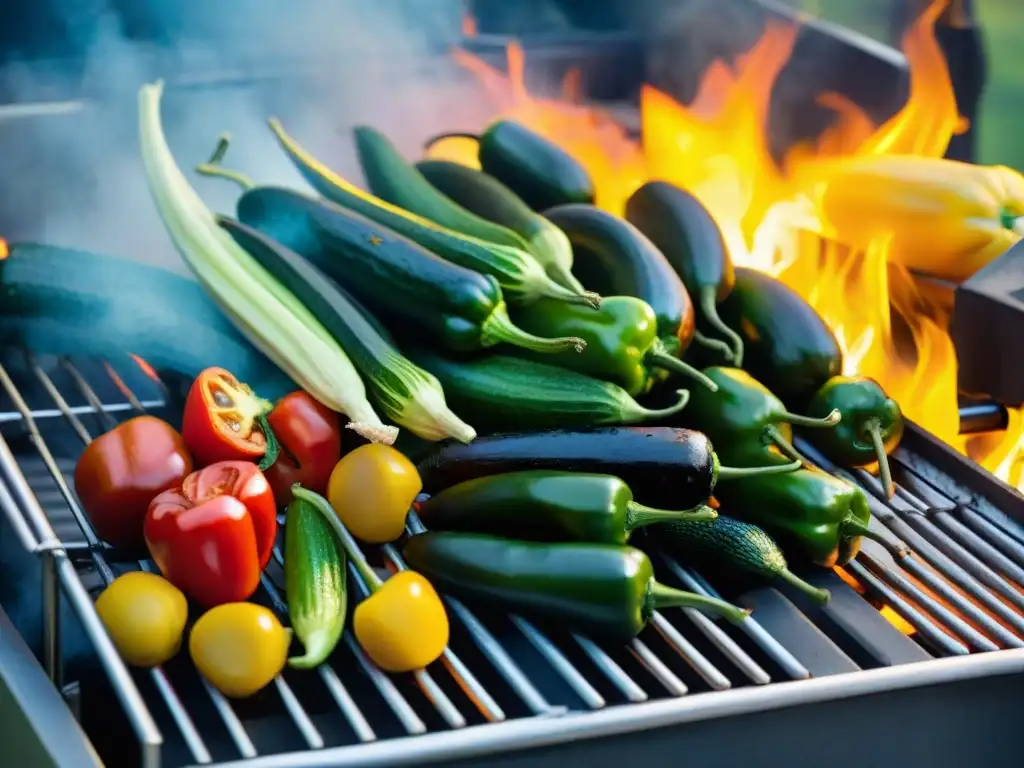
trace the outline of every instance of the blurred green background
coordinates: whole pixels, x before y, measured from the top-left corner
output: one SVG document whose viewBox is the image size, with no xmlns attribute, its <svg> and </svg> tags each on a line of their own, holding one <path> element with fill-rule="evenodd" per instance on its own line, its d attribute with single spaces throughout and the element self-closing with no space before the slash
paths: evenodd
<svg viewBox="0 0 1024 768">
<path fill-rule="evenodd" d="M 1024 171 L 1024 0 L 975 0 L 975 7 L 979 16 L 987 53 L 987 81 L 979 116 L 978 161 L 985 164 L 1004 164 Z M 803 9 L 830 21 L 848 26 L 879 40 L 887 39 L 888 10 L 892 0 L 802 0 Z"/>
</svg>

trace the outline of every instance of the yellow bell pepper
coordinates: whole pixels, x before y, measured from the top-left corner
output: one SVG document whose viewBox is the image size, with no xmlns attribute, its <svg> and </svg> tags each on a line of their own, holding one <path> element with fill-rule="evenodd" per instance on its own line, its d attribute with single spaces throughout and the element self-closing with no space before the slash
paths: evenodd
<svg viewBox="0 0 1024 768">
<path fill-rule="evenodd" d="M 1024 235 L 1024 175 L 1004 166 L 980 166 L 943 159 L 897 155 L 876 155 L 811 162 L 798 171 L 796 182 L 809 194 L 822 221 L 822 235 L 862 249 L 873 239 L 891 236 L 889 260 L 908 268 L 951 281 L 962 281 L 1005 252 Z"/>
</svg>

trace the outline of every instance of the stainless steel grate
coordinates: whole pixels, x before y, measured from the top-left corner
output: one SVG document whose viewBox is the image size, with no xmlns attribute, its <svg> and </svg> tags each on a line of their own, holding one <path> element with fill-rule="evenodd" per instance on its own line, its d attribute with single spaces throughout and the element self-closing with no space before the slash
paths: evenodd
<svg viewBox="0 0 1024 768">
<path fill-rule="evenodd" d="M 124 563 L 121 554 L 97 540 L 66 478 L 82 445 L 123 418 L 166 407 L 167 391 L 130 363 L 37 359 L 27 354 L 0 367 L 0 442 L 0 503 L 22 545 L 40 556 L 43 576 L 43 665 L 59 689 L 64 681 L 59 604 L 61 590 L 93 646 L 105 674 L 105 687 L 120 703 L 147 766 L 253 761 L 267 765 L 381 764 L 466 755 L 729 714 L 961 677 L 1024 671 L 1024 513 L 1020 496 L 991 481 L 997 492 L 985 495 L 922 457 L 939 449 L 915 428 L 894 458 L 895 499 L 883 501 L 877 480 L 865 472 L 836 470 L 802 444 L 813 460 L 868 490 L 874 514 L 872 526 L 894 543 L 905 542 L 914 553 L 897 561 L 888 549 L 870 541 L 842 576 L 824 570 L 802 575 L 833 592 L 830 605 L 817 609 L 786 589 L 717 584 L 726 597 L 755 608 L 754 616 L 734 626 L 690 609 L 675 609 L 657 614 L 644 634 L 625 647 L 612 647 L 515 617 L 480 616 L 454 599 L 446 598 L 453 626 L 452 642 L 441 660 L 415 675 L 389 676 L 374 667 L 348 631 L 331 661 L 312 674 L 287 671 L 252 701 L 229 702 L 198 676 L 183 653 L 165 667 L 142 672 L 125 668 L 93 610 L 94 595 L 125 568 L 153 568 L 149 562 Z M 664 556 L 655 562 L 661 579 L 704 594 L 720 594 L 703 576 Z M 278 550 L 257 597 L 286 618 Z M 405 567 L 396 549 L 387 546 L 366 553 L 372 564 L 393 570 Z M 901 633 L 877 608 L 907 624 Z M 969 660 L 941 659 L 988 651 Z M 350 564 L 355 588 L 366 590 Z M 411 514 L 410 531 L 422 528 Z"/>
</svg>

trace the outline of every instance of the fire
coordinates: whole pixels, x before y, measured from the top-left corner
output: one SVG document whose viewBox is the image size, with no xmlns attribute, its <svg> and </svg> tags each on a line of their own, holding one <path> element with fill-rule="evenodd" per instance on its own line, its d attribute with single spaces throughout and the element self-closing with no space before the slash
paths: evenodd
<svg viewBox="0 0 1024 768">
<path fill-rule="evenodd" d="M 770 24 L 754 47 L 732 65 L 719 61 L 708 67 L 694 101 L 685 106 L 648 85 L 639 98 L 643 143 L 630 138 L 618 122 L 602 110 L 579 103 L 577 75 L 567 76 L 561 99 L 532 96 L 524 85 L 524 51 L 514 43 L 507 48 L 507 75 L 463 50 L 454 52 L 457 61 L 476 76 L 502 118 L 514 119 L 557 143 L 589 169 L 597 190 L 597 205 L 620 214 L 628 197 L 645 181 L 656 178 L 685 187 L 705 204 L 722 230 L 735 263 L 763 270 L 781 279 L 807 299 L 833 330 L 845 352 L 845 372 L 873 376 L 901 405 L 906 416 L 1014 486 L 1024 488 L 1024 415 L 1013 411 L 1005 433 L 967 438 L 959 436 L 956 355 L 947 331 L 949 307 L 924 293 L 908 272 L 889 262 L 890 239 L 878 238 L 860 252 L 821 237 L 822 225 L 810 201 L 799 190 L 792 178 L 822 157 L 841 155 L 903 154 L 942 157 L 953 134 L 963 129 L 945 60 L 934 35 L 934 24 L 949 0 L 935 0 L 905 35 L 901 44 L 910 64 L 910 96 L 903 109 L 878 127 L 857 107 L 837 94 L 822 93 L 817 102 L 835 112 L 834 124 L 811 146 L 796 146 L 777 164 L 768 150 L 766 124 L 771 87 L 792 51 L 798 27 L 784 22 Z M 475 145 L 460 138 L 436 144 L 430 154 L 476 166 Z M 896 343 L 891 315 L 905 327 L 913 344 Z"/>
</svg>

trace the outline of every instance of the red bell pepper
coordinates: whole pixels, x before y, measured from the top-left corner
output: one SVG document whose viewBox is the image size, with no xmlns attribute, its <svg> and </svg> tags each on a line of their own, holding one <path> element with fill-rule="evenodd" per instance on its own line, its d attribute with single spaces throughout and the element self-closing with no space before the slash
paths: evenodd
<svg viewBox="0 0 1024 768">
<path fill-rule="evenodd" d="M 340 458 L 342 438 L 337 415 L 318 402 L 305 392 L 300 390 L 289 394 L 279 400 L 267 418 L 270 426 L 277 438 L 281 449 L 277 459 L 265 472 L 279 506 L 286 506 L 292 499 L 291 487 L 297 483 L 321 495 L 325 493 L 330 476 Z"/>
<path fill-rule="evenodd" d="M 216 463 L 190 474 L 179 488 L 165 491 L 153 499 L 146 516 L 144 532 L 147 545 L 162 574 L 188 596 L 206 607 L 245 600 L 257 590 L 262 570 L 271 557 L 277 530 L 275 501 L 268 482 L 256 465 L 242 461 L 227 461 Z"/>
</svg>

